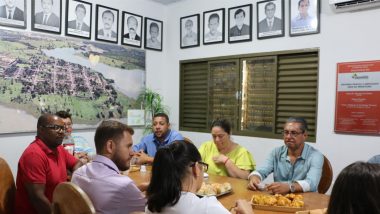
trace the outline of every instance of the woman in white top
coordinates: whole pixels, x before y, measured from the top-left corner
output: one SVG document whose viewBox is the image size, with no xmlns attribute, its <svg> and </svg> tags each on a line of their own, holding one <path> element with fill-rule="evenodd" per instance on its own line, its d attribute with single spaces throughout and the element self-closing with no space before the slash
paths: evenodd
<svg viewBox="0 0 380 214">
<path fill-rule="evenodd" d="M 195 194 L 200 188 L 202 184 L 204 171 L 207 171 L 208 165 L 201 161 L 201 157 L 196 147 L 191 143 L 180 141 L 176 141 L 168 146 L 159 149 L 155 156 L 152 168 L 152 174 L 150 183 L 147 190 L 147 206 L 144 212 L 149 214 L 153 213 L 176 214 L 211 214 L 215 213 L 222 214 L 229 214 L 230 212 L 217 200 L 215 196 L 199 198 Z M 246 200 L 237 200 L 237 208 L 234 209 L 234 213 L 249 214 L 253 213 L 251 206 Z"/>
</svg>

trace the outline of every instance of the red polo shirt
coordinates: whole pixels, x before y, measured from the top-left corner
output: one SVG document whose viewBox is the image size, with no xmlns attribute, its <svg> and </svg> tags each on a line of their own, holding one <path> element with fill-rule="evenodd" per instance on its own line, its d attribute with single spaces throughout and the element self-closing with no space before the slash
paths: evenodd
<svg viewBox="0 0 380 214">
<path fill-rule="evenodd" d="M 66 181 L 67 177 L 67 169 L 72 169 L 78 160 L 66 151 L 61 145 L 57 147 L 57 152 L 53 151 L 44 144 L 40 138 L 36 137 L 36 140 L 31 143 L 26 149 L 19 160 L 16 184 L 17 187 L 15 203 L 15 208 L 16 214 L 33 214 L 37 213 L 36 211 L 30 202 L 25 185 L 26 183 L 45 184 L 45 195 L 51 202 L 54 189 L 60 183 Z"/>
</svg>

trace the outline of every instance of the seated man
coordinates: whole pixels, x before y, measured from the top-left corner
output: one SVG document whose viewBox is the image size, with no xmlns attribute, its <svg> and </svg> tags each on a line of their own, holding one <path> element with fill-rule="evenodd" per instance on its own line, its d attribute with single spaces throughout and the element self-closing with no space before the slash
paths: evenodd
<svg viewBox="0 0 380 214">
<path fill-rule="evenodd" d="M 174 130 L 169 129 L 170 125 L 168 115 L 164 113 L 159 113 L 154 115 L 152 127 L 153 131 L 154 132 L 144 137 L 139 144 L 133 146 L 133 150 L 138 153 L 134 154 L 138 157 L 138 164 L 152 163 L 155 155 L 158 149 L 171 143 L 177 140 L 183 140 L 182 135 L 178 132 Z"/>
<path fill-rule="evenodd" d="M 49 114 L 45 114 L 40 116 L 37 123 L 37 134 L 36 138 L 26 149 L 19 160 L 16 184 L 17 187 L 15 203 L 15 214 L 30 214 L 43 213 L 50 214 L 52 211 L 51 206 L 53 191 L 58 184 L 66 181 L 67 177 L 66 170 L 74 170 L 80 167 L 83 164 L 77 159 L 68 153 L 61 145 L 65 134 L 65 128 L 63 120 L 58 116 Z"/>
<path fill-rule="evenodd" d="M 374 156 L 368 160 L 368 163 L 380 164 L 380 155 L 376 155 Z"/>
<path fill-rule="evenodd" d="M 108 120 L 102 122 L 96 130 L 94 139 L 97 153 L 92 162 L 82 167 L 75 171 L 72 178 L 72 182 L 76 184 L 85 191 L 93 203 L 97 213 L 111 213 L 115 214 L 128 213 L 139 211 L 144 211 L 146 200 L 140 190 L 128 176 L 120 174 L 120 171 L 128 170 L 130 166 L 130 161 L 133 155 L 132 146 L 133 144 L 132 137 L 134 130 L 128 126 L 115 120 Z M 140 188 L 145 191 L 147 184 Z"/>
<path fill-rule="evenodd" d="M 283 194 L 287 193 L 317 191 L 318 186 L 321 176 L 324 158 L 322 154 L 317 150 L 305 143 L 307 136 L 307 122 L 302 118 L 294 118 L 290 117 L 286 122 L 283 133 L 284 141 L 285 145 L 275 148 L 265 162 L 263 166 L 259 167 L 249 175 L 249 181 L 248 188 L 254 190 L 260 189 L 264 188 L 260 184 L 269 174 L 273 172 L 274 179 L 274 183 L 268 185 L 266 188 L 274 194 Z"/>
</svg>

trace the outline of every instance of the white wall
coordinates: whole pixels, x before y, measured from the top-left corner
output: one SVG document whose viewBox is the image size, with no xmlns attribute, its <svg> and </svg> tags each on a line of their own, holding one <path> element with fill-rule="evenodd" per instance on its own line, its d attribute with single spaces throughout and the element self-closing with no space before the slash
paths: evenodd
<svg viewBox="0 0 380 214">
<path fill-rule="evenodd" d="M 199 13 L 201 17 L 201 30 L 202 32 L 203 15 L 204 11 L 221 8 L 226 8 L 226 15 L 229 7 L 253 3 L 253 22 L 256 26 L 256 2 L 245 0 L 190 0 L 168 6 L 171 13 L 166 25 L 169 26 L 167 37 L 171 42 L 167 48 L 167 67 L 163 76 L 172 78 L 166 78 L 164 91 L 165 99 L 172 108 L 171 116 L 174 123 L 178 124 L 179 107 L 179 60 L 250 53 L 255 53 L 308 48 L 320 48 L 319 88 L 317 140 L 316 144 L 312 144 L 328 157 L 334 167 L 334 177 L 348 164 L 357 160 L 367 160 L 372 156 L 380 153 L 380 138 L 376 136 L 337 134 L 333 132 L 334 124 L 336 74 L 336 62 L 375 60 L 380 60 L 380 30 L 375 23 L 380 19 L 380 8 L 351 13 L 334 14 L 329 7 L 327 1 L 321 1 L 321 30 L 320 34 L 296 37 L 289 37 L 289 25 L 288 21 L 289 1 L 285 1 L 285 37 L 262 40 L 256 40 L 256 27 L 253 30 L 253 42 L 230 44 L 226 43 L 222 44 L 210 45 L 187 49 L 180 49 L 179 23 L 180 17 Z M 259 166 L 267 155 L 274 147 L 280 146 L 283 142 L 279 140 L 250 137 L 233 136 L 234 141 L 249 149 Z M 181 132 L 199 145 L 201 142 L 212 139 L 210 134 L 189 132 Z"/>
<path fill-rule="evenodd" d="M 380 19 L 380 9 L 369 10 L 352 13 L 336 14 L 332 13 L 326 1 L 322 1 L 321 16 L 321 34 L 297 37 L 288 37 L 288 0 L 285 5 L 286 16 L 285 23 L 286 37 L 263 40 L 257 40 L 255 26 L 253 30 L 253 41 L 249 42 L 233 44 L 228 43 L 203 46 L 187 49 L 179 49 L 179 21 L 181 17 L 198 13 L 201 15 L 201 29 L 203 12 L 209 10 L 221 8 L 226 8 L 253 3 L 253 23 L 256 23 L 256 3 L 249 0 L 189 0 L 165 6 L 145 0 L 112 0 L 108 1 L 92 0 L 93 6 L 97 3 L 146 16 L 164 21 L 164 31 L 163 52 L 146 51 L 147 65 L 147 86 L 163 94 L 165 98 L 165 103 L 170 106 L 172 127 L 178 129 L 179 107 L 179 60 L 250 53 L 254 53 L 309 48 L 320 48 L 318 123 L 317 143 L 312 145 L 321 150 L 330 160 L 333 166 L 335 177 L 345 165 L 357 160 L 365 160 L 376 154 L 380 154 L 380 138 L 376 136 L 366 136 L 339 134 L 334 133 L 333 128 L 334 120 L 335 96 L 336 62 L 371 60 L 380 59 L 380 44 L 378 40 L 380 36 L 380 30 L 375 22 Z M 0 137 L 0 155 L 9 162 L 14 173 L 16 172 L 18 159 L 25 148 L 34 138 L 34 134 L 24 135 L 4 136 Z M 251 151 L 259 166 L 272 148 L 283 144 L 280 140 L 249 137 L 233 136 L 234 140 Z M 198 145 L 204 141 L 212 139 L 210 134 L 190 132 L 181 132 L 192 140 Z M 89 142 L 93 142 L 93 132 L 80 132 Z M 139 139 L 142 131 L 138 131 L 133 138 L 136 143 Z M 28 1 L 28 7 L 30 12 L 30 2 Z M 30 30 L 30 20 L 27 28 Z M 366 24 L 369 20 L 373 24 Z"/>
<path fill-rule="evenodd" d="M 92 40 L 94 40 L 95 34 L 95 5 L 98 4 L 114 8 L 119 9 L 119 36 L 121 32 L 121 11 L 131 12 L 146 17 L 162 20 L 164 23 L 164 35 L 167 35 L 166 20 L 165 13 L 166 15 L 167 7 L 151 1 L 145 0 L 111 0 L 107 1 L 101 0 L 91 0 L 93 10 L 92 9 L 93 16 L 92 21 Z M 19 158 L 25 149 L 35 138 L 35 133 L 31 133 L 27 134 L 20 134 L 4 135 L 0 136 L 0 156 L 6 160 L 10 166 L 15 177 L 16 177 L 17 165 Z M 161 52 L 152 51 L 146 50 L 146 57 L 147 86 L 158 91 L 161 91 L 161 82 L 156 80 L 160 78 L 160 72 L 165 65 L 165 54 Z M 80 135 L 86 138 L 90 144 L 94 147 L 93 142 L 94 131 L 76 132 L 74 130 L 74 135 Z M 27 27 L 26 31 L 31 31 L 31 21 L 30 17 L 31 11 L 31 1 L 27 1 Z M 135 134 L 133 137 L 134 142 L 139 142 L 142 135 L 142 130 L 136 130 Z M 65 18 L 65 10 L 66 0 L 63 0 L 62 15 Z M 19 31 L 25 31 L 12 28 L 0 27 L 0 30 L 3 29 Z M 63 20 L 62 25 L 62 36 L 64 36 L 65 23 Z M 164 44 L 167 43 L 165 38 Z M 120 37 L 119 39 L 119 45 L 120 43 Z"/>
</svg>

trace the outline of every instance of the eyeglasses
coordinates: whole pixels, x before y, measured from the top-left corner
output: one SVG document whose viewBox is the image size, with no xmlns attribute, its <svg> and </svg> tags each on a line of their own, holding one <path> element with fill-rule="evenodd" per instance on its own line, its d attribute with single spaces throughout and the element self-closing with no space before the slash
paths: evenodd
<svg viewBox="0 0 380 214">
<path fill-rule="evenodd" d="M 283 130 L 282 133 L 285 138 L 288 134 L 289 135 L 294 138 L 294 137 L 298 137 L 297 136 L 304 133 L 304 131 L 300 132 L 292 131 Z"/>
<path fill-rule="evenodd" d="M 50 125 L 41 125 L 41 127 L 48 128 L 53 130 L 57 132 L 60 131 L 66 131 L 66 127 L 64 126 L 52 124 L 48 124 Z"/>
<path fill-rule="evenodd" d="M 208 168 L 208 164 L 204 162 L 200 161 L 198 161 L 190 165 L 192 167 L 196 165 L 197 162 L 202 168 L 202 171 L 205 172 L 207 172 Z"/>
</svg>

